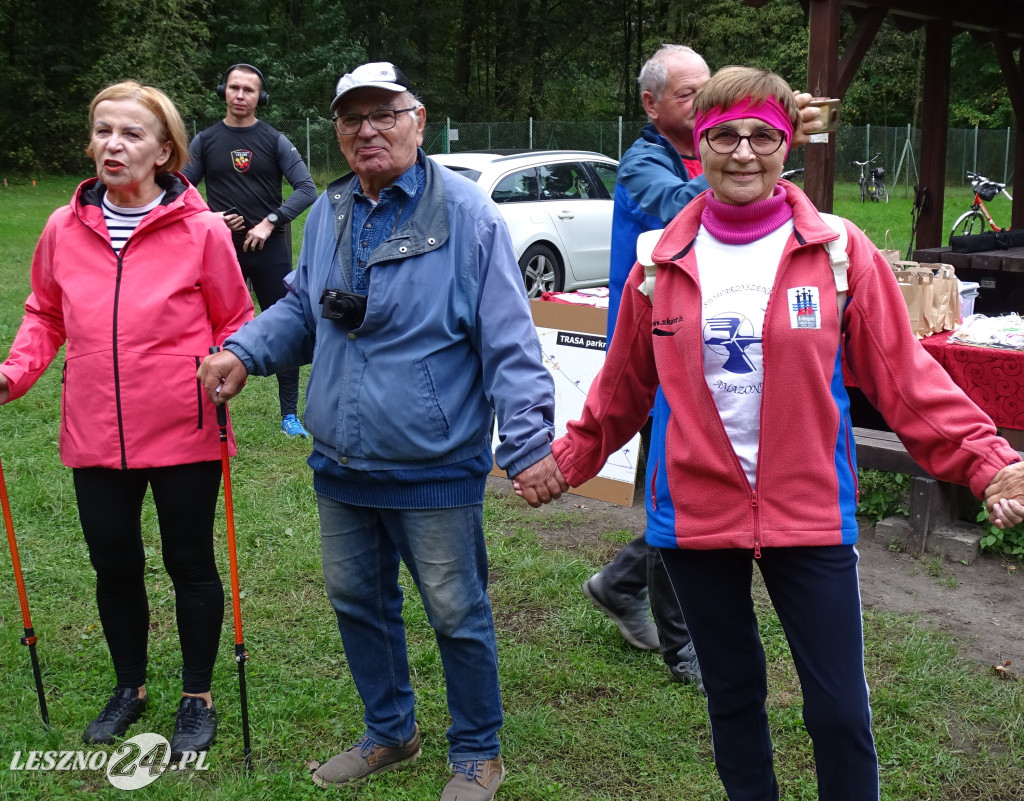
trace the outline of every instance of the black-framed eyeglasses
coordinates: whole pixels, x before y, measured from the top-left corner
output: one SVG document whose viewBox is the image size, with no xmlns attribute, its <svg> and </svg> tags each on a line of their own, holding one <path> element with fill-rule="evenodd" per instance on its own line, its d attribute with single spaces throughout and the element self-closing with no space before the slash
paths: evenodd
<svg viewBox="0 0 1024 801">
<path fill-rule="evenodd" d="M 742 140 L 747 140 L 749 147 L 755 154 L 764 156 L 771 155 L 778 151 L 785 140 L 785 132 L 779 129 L 771 128 L 764 128 L 747 135 L 742 135 L 732 128 L 723 126 L 710 128 L 704 132 L 704 138 L 708 145 L 714 152 L 724 155 L 730 154 L 737 150 Z"/>
<path fill-rule="evenodd" d="M 350 114 L 336 115 L 332 119 L 335 128 L 338 133 L 344 135 L 353 135 L 359 132 L 364 120 L 367 120 L 372 128 L 378 131 L 393 129 L 397 123 L 397 115 L 403 113 L 416 110 L 419 106 L 400 109 L 381 109 L 365 114 Z"/>
</svg>

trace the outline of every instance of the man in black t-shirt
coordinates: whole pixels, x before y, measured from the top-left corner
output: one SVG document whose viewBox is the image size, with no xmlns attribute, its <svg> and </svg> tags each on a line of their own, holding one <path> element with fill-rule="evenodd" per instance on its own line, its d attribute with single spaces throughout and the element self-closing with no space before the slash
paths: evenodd
<svg viewBox="0 0 1024 801">
<path fill-rule="evenodd" d="M 261 309 L 265 310 L 286 294 L 283 278 L 292 270 L 290 222 L 316 200 L 317 190 L 310 174 L 297 150 L 285 136 L 255 116 L 256 108 L 269 100 L 262 75 L 258 69 L 248 64 L 237 64 L 229 68 L 216 91 L 226 102 L 226 116 L 222 121 L 200 132 L 189 145 L 190 160 L 182 172 L 194 186 L 205 177 L 207 202 L 212 210 L 221 213 L 232 232 L 237 255 L 244 276 L 251 284 Z M 277 373 L 283 432 L 290 436 L 310 436 L 297 417 L 299 370 L 295 369 Z M 282 178 L 289 180 L 294 192 L 283 202 Z"/>
</svg>

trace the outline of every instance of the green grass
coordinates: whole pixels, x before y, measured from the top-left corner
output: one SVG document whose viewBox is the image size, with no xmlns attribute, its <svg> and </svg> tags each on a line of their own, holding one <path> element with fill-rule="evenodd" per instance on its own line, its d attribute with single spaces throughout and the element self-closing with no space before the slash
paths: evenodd
<svg viewBox="0 0 1024 801">
<path fill-rule="evenodd" d="M 232 463 L 245 634 L 254 770 L 244 774 L 232 629 L 228 612 L 213 688 L 222 721 L 205 773 L 167 774 L 136 795 L 150 799 L 358 799 L 362 801 L 422 801 L 438 797 L 447 778 L 444 732 L 448 725 L 441 665 L 421 604 L 407 574 L 403 574 L 413 679 L 424 738 L 423 757 L 407 771 L 385 774 L 354 791 L 324 792 L 309 782 L 307 760 L 324 760 L 360 736 L 361 706 L 353 686 L 320 574 L 318 529 L 306 445 L 279 435 L 274 380 L 254 378 L 232 406 L 240 454 Z M 493 495 L 484 506 L 506 720 L 501 736 L 509 775 L 498 797 L 516 801 L 721 800 L 704 703 L 693 688 L 674 684 L 658 655 L 634 651 L 577 590 L 602 559 L 598 548 L 570 551 L 546 545 L 545 531 L 579 525 L 578 514 L 539 515 L 513 497 Z M 25 397 L 0 409 L 0 443 L 53 726 L 42 730 L 9 562 L 0 560 L 0 799 L 126 798 L 99 773 L 10 771 L 14 751 L 78 749 L 84 727 L 105 701 L 114 681 L 96 614 L 92 573 L 78 526 L 70 474 L 57 455 L 59 363 Z M 951 639 L 894 614 L 865 614 L 866 657 L 885 800 L 934 799 L 957 801 L 1024 798 L 1024 684 L 996 680 L 978 665 L 961 660 Z M 769 711 L 783 798 L 805 800 L 816 798 L 811 747 L 802 726 L 799 687 L 781 628 L 760 585 L 755 589 L 770 670 Z M 20 319 L 32 249 L 48 212 L 66 200 L 74 181 L 0 193 L 0 347 L 7 347 Z M 154 511 L 147 505 L 143 526 L 152 564 L 147 574 L 152 619 L 149 674 L 150 708 L 132 731 L 169 734 L 177 701 L 180 664 L 169 582 L 160 564 Z M 629 535 L 610 527 L 605 540 L 614 547 Z M 219 527 L 219 561 L 226 579 L 227 559 Z"/>
</svg>

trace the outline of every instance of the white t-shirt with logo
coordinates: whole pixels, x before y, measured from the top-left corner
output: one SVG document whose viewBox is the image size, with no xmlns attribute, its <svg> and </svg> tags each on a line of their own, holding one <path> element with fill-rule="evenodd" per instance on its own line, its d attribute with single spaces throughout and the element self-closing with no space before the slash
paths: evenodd
<svg viewBox="0 0 1024 801">
<path fill-rule="evenodd" d="M 726 245 L 701 226 L 696 239 L 695 248 L 702 299 L 703 365 L 706 381 L 735 452 L 753 489 L 756 485 L 761 396 L 764 378 L 763 365 L 762 332 L 766 308 L 785 245 L 793 229 L 792 219 L 773 232 L 746 245 Z"/>
</svg>

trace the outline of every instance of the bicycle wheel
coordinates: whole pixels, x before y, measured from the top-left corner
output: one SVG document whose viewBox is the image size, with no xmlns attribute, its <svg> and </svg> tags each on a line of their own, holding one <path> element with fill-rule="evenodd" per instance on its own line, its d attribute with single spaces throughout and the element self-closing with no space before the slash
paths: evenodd
<svg viewBox="0 0 1024 801">
<path fill-rule="evenodd" d="M 859 182 L 860 196 L 860 200 L 862 203 L 865 202 L 867 193 L 866 180 L 862 177 Z"/>
<path fill-rule="evenodd" d="M 951 230 L 949 244 L 952 245 L 952 237 L 956 236 L 978 234 L 984 232 L 986 228 L 987 222 L 983 214 L 979 210 L 975 209 L 963 214 L 956 220 Z"/>
<path fill-rule="evenodd" d="M 880 202 L 889 203 L 889 194 L 886 186 L 883 182 L 876 185 L 876 199 Z"/>
</svg>

